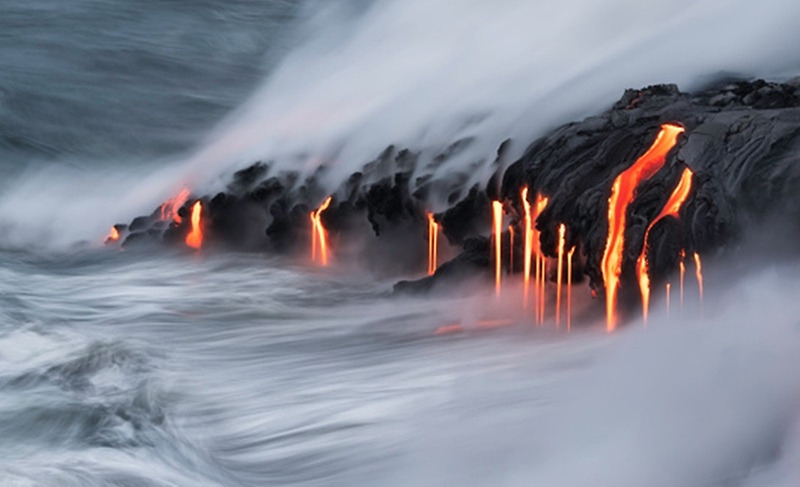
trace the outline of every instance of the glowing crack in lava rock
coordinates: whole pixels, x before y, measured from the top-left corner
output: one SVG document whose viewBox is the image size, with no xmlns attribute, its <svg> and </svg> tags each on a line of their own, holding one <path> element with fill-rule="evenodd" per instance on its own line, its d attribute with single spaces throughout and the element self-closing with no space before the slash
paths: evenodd
<svg viewBox="0 0 800 487">
<path fill-rule="evenodd" d="M 608 237 L 601 264 L 601 270 L 605 287 L 606 297 L 606 316 L 607 330 L 612 331 L 616 328 L 617 320 L 617 296 L 622 265 L 624 246 L 624 233 L 626 226 L 626 214 L 628 206 L 634 201 L 637 187 L 640 183 L 649 179 L 665 165 L 667 153 L 676 145 L 678 136 L 684 132 L 684 127 L 671 124 L 664 124 L 651 147 L 627 169 L 617 176 L 613 184 L 608 202 Z"/>
<path fill-rule="evenodd" d="M 683 172 L 680 180 L 666 203 L 659 214 L 652 221 L 648 226 L 645 233 L 642 250 L 640 255 L 637 260 L 637 265 L 636 269 L 640 290 L 642 302 L 642 310 L 644 323 L 648 320 L 650 290 L 649 265 L 647 257 L 648 243 L 648 239 L 651 229 L 662 219 L 668 217 L 679 218 L 679 211 L 689 195 L 693 173 L 690 169 L 686 168 Z"/>
<path fill-rule="evenodd" d="M 203 241 L 202 218 L 202 203 L 198 201 L 192 206 L 191 215 L 191 229 L 185 240 L 186 245 L 195 249 L 200 249 L 202 245 Z"/>
<path fill-rule="evenodd" d="M 321 220 L 321 215 L 330 205 L 332 200 L 332 196 L 328 196 L 317 210 L 310 213 L 311 229 L 311 234 L 312 240 L 311 244 L 312 250 L 312 261 L 318 262 L 323 266 L 328 266 L 328 241 L 327 232 Z"/>
</svg>

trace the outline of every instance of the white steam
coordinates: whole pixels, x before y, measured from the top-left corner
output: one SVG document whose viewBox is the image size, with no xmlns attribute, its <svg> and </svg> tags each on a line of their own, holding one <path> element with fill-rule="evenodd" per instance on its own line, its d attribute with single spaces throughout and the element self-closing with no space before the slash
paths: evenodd
<svg viewBox="0 0 800 487">
<path fill-rule="evenodd" d="M 529 358 L 522 358 L 516 370 L 502 374 L 492 370 L 474 371 L 469 381 L 451 386 L 455 393 L 447 405 L 419 414 L 420 430 L 392 480 L 394 485 L 538 485 L 566 487 L 599 486 L 634 487 L 744 485 L 751 487 L 800 485 L 800 438 L 799 433 L 800 389 L 795 372 L 800 366 L 800 306 L 795 296 L 797 277 L 768 271 L 748 278 L 728 293 L 720 293 L 707 305 L 708 319 L 689 317 L 657 320 L 646 330 L 633 326 L 598 348 L 591 345 L 604 341 L 586 332 L 561 345 L 562 349 L 554 354 L 557 345 L 531 347 Z M 487 414 L 464 414 L 464 404 L 481 405 L 500 390 L 503 400 Z M 551 364 L 553 355 L 560 357 L 561 366 Z"/>
<path fill-rule="evenodd" d="M 199 191 L 216 188 L 226 181 L 227 173 L 259 159 L 277 161 L 278 168 L 311 172 L 323 163 L 334 168 L 323 183 L 331 189 L 390 144 L 422 151 L 423 164 L 460 137 L 474 138 L 473 144 L 438 168 L 419 170 L 440 177 L 460 177 L 470 183 L 486 181 L 499 143 L 509 137 L 516 141 L 506 163 L 521 153 L 527 143 L 558 124 L 596 112 L 616 100 L 625 88 L 672 81 L 689 90 L 699 78 L 725 71 L 774 79 L 797 74 L 800 63 L 799 3 L 792 0 L 765 0 L 757 4 L 743 0 L 680 0 L 666 2 L 567 0 L 559 2 L 508 0 L 501 3 L 478 0 L 376 0 L 365 13 L 355 17 L 325 8 L 299 35 L 309 40 L 291 52 L 252 98 L 218 128 L 207 144 L 185 163 L 173 180 L 154 185 L 151 178 L 135 177 L 117 178 L 114 192 L 103 184 L 83 184 L 84 175 L 52 175 L 50 171 L 20 181 L 0 195 L 0 227 L 18 243 L 36 241 L 45 226 L 64 243 L 78 235 L 94 241 L 113 222 L 127 219 L 142 209 L 141 195 L 153 196 L 149 206 L 154 208 L 186 182 Z M 137 196 L 119 198 L 123 192 Z"/>
</svg>

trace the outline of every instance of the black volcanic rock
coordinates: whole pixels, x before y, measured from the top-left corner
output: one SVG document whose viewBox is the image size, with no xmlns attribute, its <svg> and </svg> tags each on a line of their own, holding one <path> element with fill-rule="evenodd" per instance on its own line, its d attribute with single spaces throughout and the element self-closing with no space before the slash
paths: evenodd
<svg viewBox="0 0 800 487">
<path fill-rule="evenodd" d="M 531 201 L 537 192 L 549 197 L 549 204 L 536 222 L 545 254 L 555 255 L 558 225 L 566 224 L 568 245 L 578 245 L 580 258 L 576 266 L 595 290 L 603 290 L 600 263 L 607 239 L 608 200 L 613 180 L 651 146 L 662 123 L 680 124 L 686 129 L 661 170 L 637 188 L 636 198 L 628 208 L 622 276 L 623 288 L 634 279 L 634 262 L 642 250 L 645 229 L 662 208 L 685 167 L 693 170 L 692 189 L 678 219 L 668 218 L 655 225 L 650 234 L 649 259 L 655 281 L 672 273 L 681 250 L 706 254 L 732 247 L 752 223 L 776 218 L 784 222 L 788 239 L 800 237 L 800 100 L 800 80 L 777 84 L 758 80 L 720 83 L 696 93 L 681 93 L 675 85 L 660 85 L 627 91 L 607 112 L 559 127 L 530 144 L 522 157 L 505 168 L 508 140 L 499 148 L 491 181 L 466 187 L 471 166 L 447 180 L 433 179 L 428 170 L 469 149 L 472 142 L 468 137 L 451 144 L 441 154 L 423 163 L 419 153 L 390 146 L 332 192 L 333 202 L 321 219 L 332 234 L 342 240 L 371 229 L 373 235 L 360 235 L 385 244 L 384 235 L 410 234 L 409 244 L 423 248 L 429 200 L 448 201 L 448 207 L 435 215 L 449 244 L 464 247 L 460 255 L 441 266 L 433 277 L 398 284 L 398 291 L 423 291 L 468 275 L 490 273 L 488 239 L 491 199 L 502 199 L 516 222 L 521 214 L 520 189 L 529 186 Z M 323 166 L 305 180 L 297 173 L 278 173 L 265 164 L 257 163 L 235 174 L 225 193 L 217 194 L 205 208 L 205 224 L 210 226 L 209 238 L 237 248 L 266 248 L 279 252 L 295 252 L 309 236 L 309 215 L 328 195 L 320 185 L 329 169 Z M 136 218 L 130 225 L 126 243 L 151 238 L 177 242 L 188 232 L 189 204 L 178 210 L 182 223 L 159 224 L 157 210 L 152 216 Z"/>
</svg>

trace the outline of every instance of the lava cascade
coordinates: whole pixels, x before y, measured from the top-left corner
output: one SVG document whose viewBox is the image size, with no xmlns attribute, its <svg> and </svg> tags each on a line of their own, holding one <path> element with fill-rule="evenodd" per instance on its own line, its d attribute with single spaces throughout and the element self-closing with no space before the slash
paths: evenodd
<svg viewBox="0 0 800 487">
<path fill-rule="evenodd" d="M 501 201 L 492 201 L 493 219 L 493 230 L 495 257 L 495 291 L 497 296 L 500 296 L 501 286 L 502 249 L 502 229 L 503 209 Z"/>
<path fill-rule="evenodd" d="M 312 245 L 312 261 L 318 261 L 323 266 L 328 266 L 328 243 L 327 232 L 321 220 L 321 215 L 330 205 L 332 201 L 332 197 L 328 196 L 317 210 L 310 212 Z"/>
<path fill-rule="evenodd" d="M 182 223 L 182 218 L 179 216 L 178 211 L 185 203 L 188 199 L 190 195 L 190 191 L 188 188 L 184 188 L 175 196 L 169 199 L 160 206 L 160 220 L 165 221 L 173 220 L 178 224 Z"/>
<path fill-rule="evenodd" d="M 622 265 L 624 246 L 624 233 L 626 226 L 626 215 L 628 206 L 633 202 L 639 184 L 649 179 L 664 166 L 668 152 L 676 145 L 678 136 L 684 132 L 685 128 L 671 124 L 663 124 L 652 146 L 628 168 L 616 177 L 613 183 L 608 203 L 608 237 L 601 263 L 601 267 L 606 293 L 606 315 L 607 331 L 614 331 L 617 321 L 617 296 Z"/>
<path fill-rule="evenodd" d="M 202 245 L 203 241 L 202 218 L 202 203 L 198 201 L 192 206 L 191 213 L 191 229 L 185 240 L 186 245 L 195 249 L 200 249 Z"/>
<path fill-rule="evenodd" d="M 436 222 L 432 213 L 428 213 L 428 275 L 433 275 L 438 267 L 438 242 L 439 224 Z"/>
</svg>

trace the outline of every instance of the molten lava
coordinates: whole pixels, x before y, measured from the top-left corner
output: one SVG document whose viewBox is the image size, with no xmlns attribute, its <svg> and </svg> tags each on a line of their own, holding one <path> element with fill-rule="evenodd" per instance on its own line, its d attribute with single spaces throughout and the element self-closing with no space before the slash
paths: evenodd
<svg viewBox="0 0 800 487">
<path fill-rule="evenodd" d="M 503 209 L 501 201 L 492 201 L 493 219 L 493 229 L 495 256 L 495 285 L 496 295 L 500 296 L 501 284 L 502 251 L 502 227 Z"/>
<path fill-rule="evenodd" d="M 192 206 L 191 215 L 191 229 L 185 240 L 186 245 L 195 249 L 200 249 L 203 241 L 202 220 L 202 203 L 198 201 Z"/>
<path fill-rule="evenodd" d="M 432 213 L 428 213 L 428 275 L 433 275 L 438 267 L 437 261 L 438 257 L 438 242 L 439 224 L 434 220 L 434 216 Z"/>
<path fill-rule="evenodd" d="M 328 266 L 328 251 L 327 232 L 321 220 L 321 214 L 330 206 L 332 199 L 330 195 L 316 211 L 310 212 L 310 218 L 312 226 L 311 232 L 312 238 L 312 261 L 316 261 L 319 254 L 319 261 L 322 266 Z"/>
<path fill-rule="evenodd" d="M 666 308 L 667 316 L 669 316 L 670 312 L 671 291 L 671 283 L 667 283 L 666 286 Z"/>
<path fill-rule="evenodd" d="M 174 197 L 169 199 L 160 206 L 160 219 L 163 221 L 173 220 L 179 224 L 182 222 L 182 218 L 178 214 L 178 210 L 183 206 L 190 196 L 190 191 L 188 188 L 184 188 Z"/>
<path fill-rule="evenodd" d="M 557 295 L 556 300 L 556 326 L 559 327 L 560 323 L 561 299 L 562 277 L 563 260 L 565 249 L 565 240 L 566 228 L 564 224 L 559 225 L 559 236 L 557 253 L 558 257 L 557 264 L 557 284 L 556 291 Z"/>
<path fill-rule="evenodd" d="M 528 187 L 523 187 L 521 194 L 521 199 L 524 211 L 524 243 L 523 266 L 523 281 L 524 289 L 523 308 L 527 310 L 529 299 L 529 294 L 531 271 L 533 244 L 533 224 L 531 212 L 531 206 L 527 198 L 528 194 Z"/>
<path fill-rule="evenodd" d="M 693 255 L 694 257 L 696 277 L 698 285 L 700 302 L 702 307 L 703 299 L 703 284 L 702 263 L 699 255 L 696 251 Z"/>
<path fill-rule="evenodd" d="M 649 264 L 647 258 L 647 250 L 649 233 L 656 223 L 666 217 L 670 217 L 679 218 L 679 213 L 680 209 L 687 198 L 691 189 L 691 182 L 693 174 L 691 170 L 686 168 L 683 172 L 680 180 L 666 203 L 659 214 L 654 218 L 648 226 L 644 236 L 643 247 L 640 255 L 637 260 L 637 265 L 636 269 L 642 301 L 642 307 L 643 319 L 646 324 L 648 318 L 650 289 L 649 268 Z"/>
<path fill-rule="evenodd" d="M 120 238 L 120 234 L 116 227 L 112 226 L 109 234 L 104 241 L 106 245 L 107 244 L 115 242 L 119 240 Z"/>
<path fill-rule="evenodd" d="M 617 321 L 617 312 L 616 305 L 624 248 L 624 233 L 626 226 L 626 215 L 628 206 L 633 202 L 639 184 L 649 179 L 665 165 L 667 153 L 676 145 L 678 136 L 684 132 L 684 128 L 676 125 L 664 124 L 651 147 L 627 169 L 617 176 L 613 183 L 608 205 L 608 237 L 601 264 L 601 268 L 606 292 L 606 311 L 607 331 L 614 331 Z"/>
</svg>

